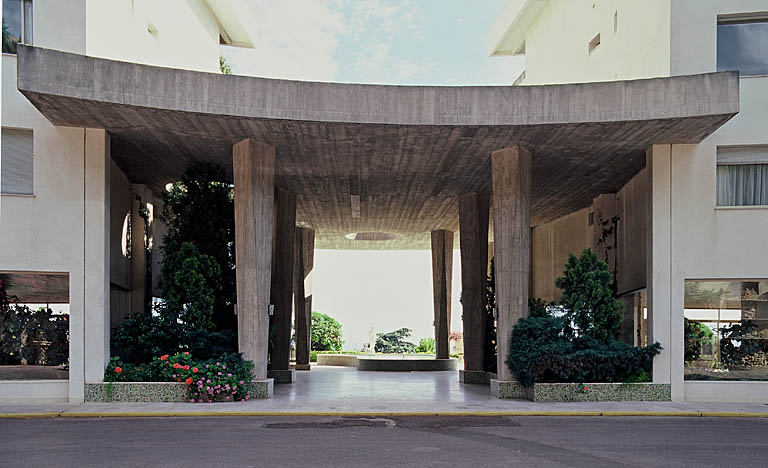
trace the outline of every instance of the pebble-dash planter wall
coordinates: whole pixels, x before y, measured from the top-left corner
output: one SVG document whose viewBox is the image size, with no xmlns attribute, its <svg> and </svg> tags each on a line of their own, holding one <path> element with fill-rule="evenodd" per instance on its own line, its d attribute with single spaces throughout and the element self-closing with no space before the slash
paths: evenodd
<svg viewBox="0 0 768 468">
<path fill-rule="evenodd" d="M 188 401 L 186 394 L 187 385 L 183 383 L 151 382 L 107 382 L 85 384 L 85 402 L 183 402 Z M 247 384 L 247 391 L 250 391 L 252 400 L 272 397 L 274 381 L 270 378 L 265 380 L 253 381 Z"/>
<path fill-rule="evenodd" d="M 532 388 L 523 386 L 516 382 L 491 380 L 491 393 L 501 399 L 525 399 L 537 402 L 593 402 L 616 401 L 671 401 L 671 384 L 635 383 L 588 383 L 584 384 L 564 383 L 537 383 Z"/>
</svg>

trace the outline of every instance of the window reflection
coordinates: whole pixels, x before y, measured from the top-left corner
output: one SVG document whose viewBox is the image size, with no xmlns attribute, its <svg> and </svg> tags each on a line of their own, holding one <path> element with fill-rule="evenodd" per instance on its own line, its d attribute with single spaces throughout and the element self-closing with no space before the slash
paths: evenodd
<svg viewBox="0 0 768 468">
<path fill-rule="evenodd" d="M 717 71 L 730 70 L 739 70 L 741 76 L 760 75 L 768 75 L 768 20 L 740 22 L 730 22 L 718 24 L 717 31 Z"/>
<path fill-rule="evenodd" d="M 683 332 L 685 337 L 685 380 L 768 380 L 768 280 L 692 281 L 685 281 L 685 323 Z"/>
</svg>

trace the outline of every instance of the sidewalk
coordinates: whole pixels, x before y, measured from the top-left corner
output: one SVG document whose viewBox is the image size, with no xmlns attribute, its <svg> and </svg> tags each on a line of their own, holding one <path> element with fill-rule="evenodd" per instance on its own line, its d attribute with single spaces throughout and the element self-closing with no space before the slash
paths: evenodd
<svg viewBox="0 0 768 468">
<path fill-rule="evenodd" d="M 207 404 L 199 403 L 147 403 L 9 404 L 0 402 L 0 417 L 118 417 L 141 416 L 230 416 L 371 415 L 495 415 L 612 416 L 627 415 L 650 416 L 711 416 L 768 417 L 768 395 L 765 403 L 593 402 L 567 403 L 537 403 L 521 400 L 501 400 L 491 397 L 488 386 L 459 384 L 456 372 L 397 373 L 393 372 L 360 372 L 353 368 L 313 366 L 311 371 L 297 372 L 297 382 L 289 385 L 275 385 L 275 395 L 271 399 L 240 402 Z"/>
</svg>

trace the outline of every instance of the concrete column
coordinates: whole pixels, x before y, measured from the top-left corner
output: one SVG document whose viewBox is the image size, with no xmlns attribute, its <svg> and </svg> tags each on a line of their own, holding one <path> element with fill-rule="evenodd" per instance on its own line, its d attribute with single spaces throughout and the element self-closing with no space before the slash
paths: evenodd
<svg viewBox="0 0 768 468">
<path fill-rule="evenodd" d="M 238 330 L 238 347 L 244 358 L 254 362 L 254 378 L 264 380 L 267 376 L 267 363 L 269 324 L 269 314 L 273 231 L 275 147 L 252 139 L 246 139 L 233 146 L 236 269 L 237 310 Z"/>
<path fill-rule="evenodd" d="M 296 226 L 296 194 L 287 190 L 277 188 L 275 192 L 275 207 L 274 252 L 271 283 L 271 302 L 274 306 L 274 314 L 272 318 L 274 327 L 273 347 L 271 357 L 271 371 L 290 371 L 290 361 L 293 285 L 294 278 L 293 271 L 295 258 Z M 276 377 L 276 383 L 285 382 L 285 378 Z"/>
<path fill-rule="evenodd" d="M 294 273 L 294 310 L 296 337 L 296 370 L 310 370 L 311 330 L 311 319 L 312 297 L 311 283 L 307 280 L 313 268 L 314 258 L 314 242 L 315 234 L 312 229 L 299 227 L 296 231 L 296 237 Z"/>
<path fill-rule="evenodd" d="M 84 168 L 84 236 L 85 251 L 84 260 L 84 338 L 85 344 L 83 357 L 86 383 L 95 383 L 102 382 L 106 365 L 109 359 L 110 317 L 110 268 L 109 233 L 110 167 L 110 137 L 104 130 L 94 129 L 85 129 Z"/>
<path fill-rule="evenodd" d="M 493 152 L 491 160 L 492 168 L 495 266 L 497 313 L 497 361 L 499 381 L 509 381 L 514 379 L 506 363 L 512 329 L 519 319 L 528 315 L 528 301 L 530 270 L 530 201 L 531 179 L 531 154 L 525 149 L 517 145 Z"/>
<path fill-rule="evenodd" d="M 671 224 L 671 145 L 654 145 L 646 152 L 646 163 L 649 179 L 648 219 L 650 224 L 647 243 L 647 305 L 648 309 L 647 328 L 647 337 L 648 345 L 658 341 L 664 349 L 653 359 L 653 383 L 671 383 L 670 335 L 671 317 Z M 683 332 L 681 327 L 677 332 L 682 339 Z M 678 313 L 683 314 L 681 309 Z"/>
<path fill-rule="evenodd" d="M 449 340 L 451 317 L 451 297 L 453 248 L 454 232 L 446 230 L 431 231 L 432 276 L 434 315 L 435 339 L 435 351 L 437 359 L 446 359 L 450 358 Z"/>
<path fill-rule="evenodd" d="M 463 383 L 478 381 L 471 373 L 483 373 L 485 323 L 484 318 L 486 297 L 487 265 L 488 257 L 489 195 L 473 192 L 459 196 L 460 244 L 462 286 L 461 299 L 463 314 L 464 348 L 464 372 L 460 376 Z"/>
<path fill-rule="evenodd" d="M 131 304 L 130 315 L 147 313 L 148 302 L 147 297 L 147 262 L 145 246 L 145 238 L 148 234 L 145 229 L 145 222 L 140 213 L 140 208 L 146 208 L 146 204 L 152 200 L 151 191 L 143 184 L 131 184 L 131 287 L 130 298 Z"/>
</svg>

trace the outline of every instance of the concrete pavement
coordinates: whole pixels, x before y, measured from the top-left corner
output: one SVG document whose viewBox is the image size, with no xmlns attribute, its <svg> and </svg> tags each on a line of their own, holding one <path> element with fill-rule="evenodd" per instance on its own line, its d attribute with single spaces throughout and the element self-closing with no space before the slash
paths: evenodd
<svg viewBox="0 0 768 468">
<path fill-rule="evenodd" d="M 460 384 L 456 372 L 358 372 L 355 368 L 313 366 L 312 371 L 297 371 L 297 382 L 289 385 L 276 385 L 274 398 L 244 402 L 207 404 L 167 403 L 4 404 L 0 401 L 0 416 L 28 417 L 33 415 L 54 417 L 121 416 L 193 416 L 216 415 L 325 415 L 364 414 L 368 415 L 407 414 L 436 414 L 569 415 L 670 415 L 685 416 L 720 415 L 768 417 L 768 404 L 759 403 L 619 402 L 584 403 L 536 403 L 520 400 L 501 400 L 492 397 L 488 386 Z"/>
</svg>

